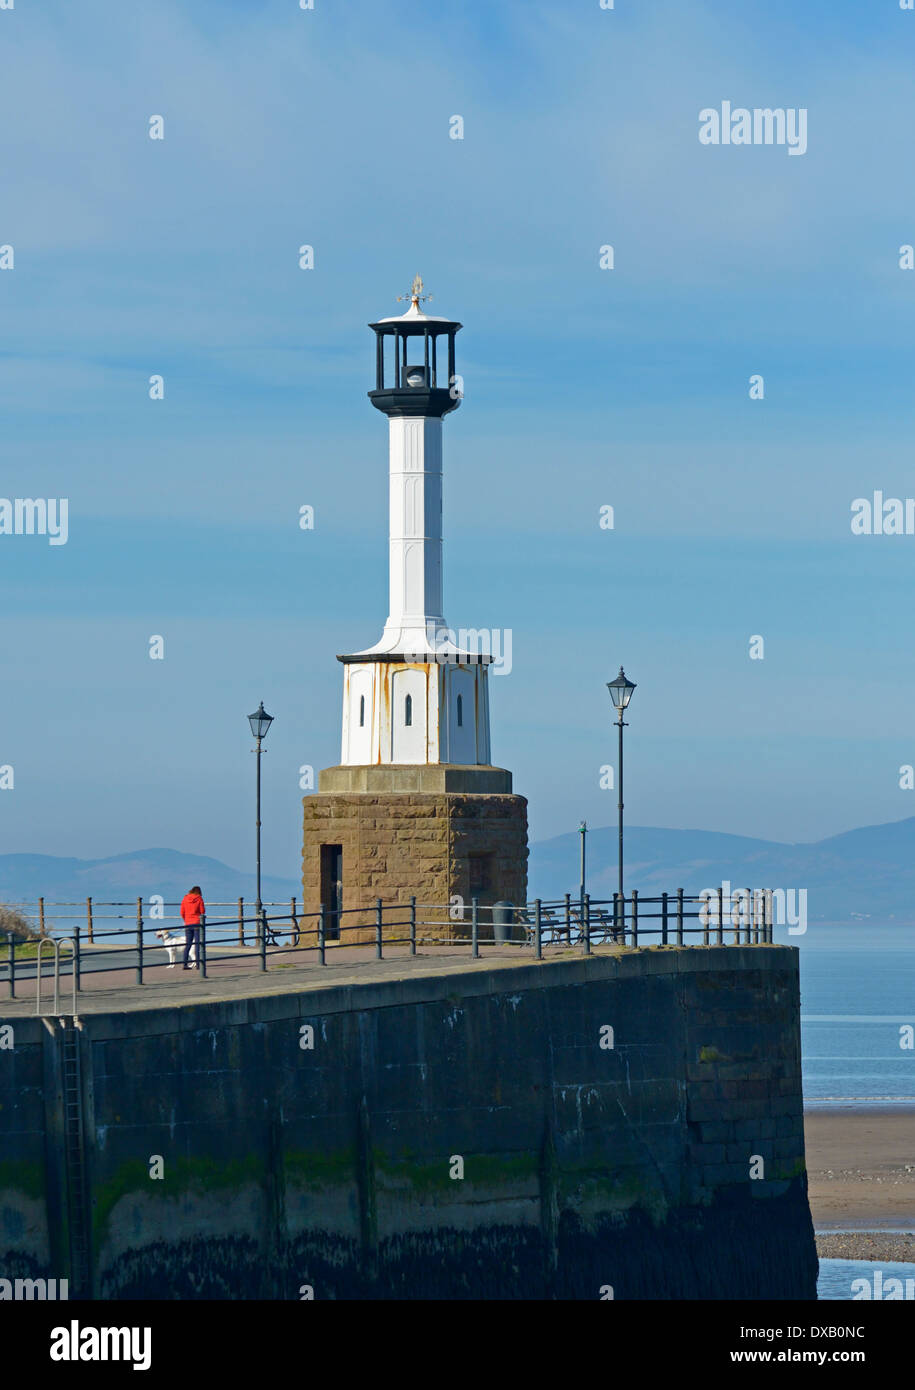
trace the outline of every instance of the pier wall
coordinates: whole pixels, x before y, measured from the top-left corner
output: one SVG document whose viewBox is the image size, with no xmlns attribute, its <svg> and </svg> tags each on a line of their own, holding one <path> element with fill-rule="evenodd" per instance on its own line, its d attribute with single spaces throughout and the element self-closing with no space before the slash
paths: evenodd
<svg viewBox="0 0 915 1390">
<path fill-rule="evenodd" d="M 814 1298 L 817 1265 L 806 1191 L 802 1118 L 797 951 L 783 946 L 649 948 L 520 964 L 502 961 L 418 973 L 168 1008 L 85 1016 L 77 1030 L 84 1192 L 66 1159 L 64 1028 L 55 1020 L 13 1018 L 14 1045 L 0 1052 L 0 1277 L 81 1278 L 76 1250 L 84 1237 L 89 1253 L 83 1293 L 94 1298 L 654 1298 Z"/>
</svg>

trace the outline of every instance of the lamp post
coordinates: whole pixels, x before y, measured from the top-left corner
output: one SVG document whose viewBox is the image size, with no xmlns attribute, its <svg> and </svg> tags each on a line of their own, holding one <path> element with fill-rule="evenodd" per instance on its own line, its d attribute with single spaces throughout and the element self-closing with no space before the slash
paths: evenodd
<svg viewBox="0 0 915 1390">
<path fill-rule="evenodd" d="M 259 937 L 263 930 L 261 891 L 261 743 L 274 719 L 264 709 L 262 700 L 257 711 L 248 716 L 251 731 L 256 740 L 256 886 L 256 914 Z"/>
<path fill-rule="evenodd" d="M 627 679 L 621 665 L 618 677 L 607 685 L 615 709 L 618 715 L 618 837 L 618 887 L 620 907 L 625 923 L 625 911 L 623 893 L 623 734 L 623 729 L 626 725 L 623 715 L 628 706 L 636 685 Z"/>
<path fill-rule="evenodd" d="M 580 902 L 581 920 L 584 921 L 584 909 L 586 886 L 586 837 L 588 828 L 586 821 L 581 821 L 579 828 L 581 839 L 580 870 Z"/>
</svg>

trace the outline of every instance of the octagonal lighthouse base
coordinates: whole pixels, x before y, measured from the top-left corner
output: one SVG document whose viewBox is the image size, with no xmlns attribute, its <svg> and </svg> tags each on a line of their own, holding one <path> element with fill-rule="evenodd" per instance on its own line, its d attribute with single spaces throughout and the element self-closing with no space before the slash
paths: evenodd
<svg viewBox="0 0 915 1390">
<path fill-rule="evenodd" d="M 445 764 L 488 766 L 490 761 L 490 729 L 488 695 L 488 657 L 482 659 L 458 652 L 458 659 L 437 660 L 401 653 L 365 654 L 338 658 L 344 663 L 344 679 L 341 765 L 411 764 L 419 766 Z"/>
<path fill-rule="evenodd" d="M 303 873 L 303 912 L 316 914 L 323 902 L 327 946 L 375 940 L 375 899 L 383 901 L 383 939 L 389 941 L 409 939 L 410 898 L 417 898 L 417 939 L 469 937 L 473 897 L 480 903 L 480 939 L 493 937 L 491 905 L 500 900 L 523 906 L 527 892 L 527 801 L 511 792 L 511 774 L 502 768 L 437 764 L 433 766 L 340 766 L 320 772 L 318 792 L 304 798 Z M 305 917 L 301 944 L 312 947 L 317 943 L 316 918 Z"/>
</svg>

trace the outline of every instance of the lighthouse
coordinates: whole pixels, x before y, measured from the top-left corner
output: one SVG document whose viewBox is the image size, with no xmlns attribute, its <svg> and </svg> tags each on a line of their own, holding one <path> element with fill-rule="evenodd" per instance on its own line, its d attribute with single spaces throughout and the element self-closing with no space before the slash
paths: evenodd
<svg viewBox="0 0 915 1390">
<path fill-rule="evenodd" d="M 455 371 L 455 339 L 461 323 L 424 313 L 421 277 L 415 276 L 407 313 L 370 324 L 376 336 L 376 384 L 368 399 L 389 421 L 389 613 L 379 642 L 364 651 L 340 657 L 345 669 L 341 765 L 439 765 L 490 766 L 490 749 L 487 667 L 492 661 L 490 652 L 459 647 L 445 623 L 442 592 L 442 503 L 443 419 L 461 404 L 460 380 Z"/>
<path fill-rule="evenodd" d="M 344 670 L 341 763 L 320 772 L 317 793 L 304 799 L 303 902 L 307 912 L 325 906 L 330 941 L 341 927 L 358 926 L 363 918 L 353 910 L 382 902 L 452 905 L 450 920 L 463 924 L 462 905 L 525 901 L 527 846 L 526 800 L 513 794 L 511 773 L 491 762 L 488 675 L 494 657 L 486 635 L 447 627 L 443 601 L 443 436 L 445 419 L 462 404 L 462 379 L 456 369 L 456 339 L 462 323 L 426 312 L 422 279 L 415 276 L 406 311 L 369 323 L 375 339 L 375 384 L 367 398 L 388 421 L 388 613 L 379 639 L 370 647 L 337 656 Z"/>
</svg>

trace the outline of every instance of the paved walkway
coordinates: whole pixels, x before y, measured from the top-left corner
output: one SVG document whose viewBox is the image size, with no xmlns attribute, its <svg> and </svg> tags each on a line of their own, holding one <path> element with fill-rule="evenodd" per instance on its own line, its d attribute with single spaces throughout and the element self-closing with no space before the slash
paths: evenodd
<svg viewBox="0 0 915 1390">
<path fill-rule="evenodd" d="M 261 972 L 259 954 L 252 948 L 239 960 L 239 948 L 217 947 L 208 949 L 206 980 L 198 972 L 165 965 L 144 966 L 144 984 L 134 983 L 135 952 L 124 970 L 82 969 L 80 990 L 76 996 L 76 1012 L 81 1015 L 124 1012 L 256 995 L 284 994 L 420 974 L 458 972 L 535 963 L 532 947 L 481 944 L 479 959 L 474 960 L 467 942 L 418 947 L 417 956 L 410 955 L 408 946 L 384 946 L 384 960 L 376 960 L 374 945 L 327 948 L 327 965 L 320 966 L 316 950 L 297 949 L 269 954 L 267 972 Z M 20 979 L 17 971 L 15 999 L 0 998 L 0 1019 L 35 1015 L 36 977 Z M 59 1012 L 72 1013 L 72 978 L 61 971 Z M 42 968 L 41 1013 L 52 1013 L 53 983 L 47 968 Z M 571 959 L 581 955 L 581 947 L 544 946 L 545 959 Z M 0 995 L 8 988 L 8 982 L 0 979 Z M 614 948 L 600 947 L 599 954 L 611 953 Z"/>
</svg>

